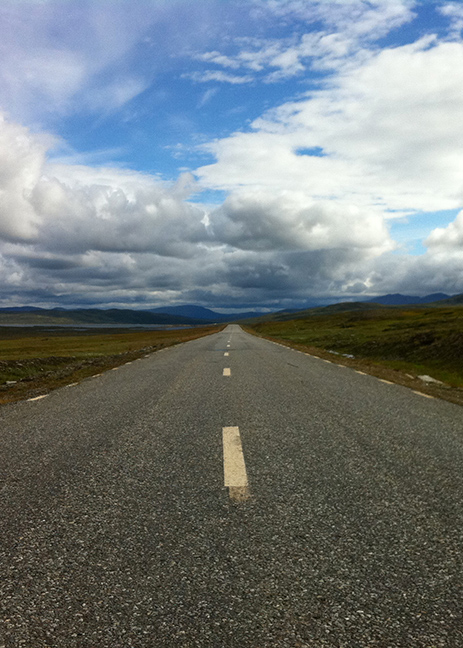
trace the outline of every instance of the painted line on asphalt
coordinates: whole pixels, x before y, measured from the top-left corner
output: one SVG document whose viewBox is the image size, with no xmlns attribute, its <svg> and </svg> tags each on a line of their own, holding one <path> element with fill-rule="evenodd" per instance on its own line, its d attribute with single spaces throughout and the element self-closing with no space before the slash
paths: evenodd
<svg viewBox="0 0 463 648">
<path fill-rule="evenodd" d="M 76 382 L 73 382 L 75 383 L 68 384 L 67 387 L 71 387 L 76 386 L 80 383 Z"/>
<path fill-rule="evenodd" d="M 231 369 L 229 368 L 224 368 L 223 371 L 223 376 L 231 376 Z"/>
<path fill-rule="evenodd" d="M 357 373 L 363 375 L 368 375 L 364 372 L 359 370 L 353 370 Z"/>
<path fill-rule="evenodd" d="M 228 357 L 229 356 L 229 352 L 225 352 L 224 355 L 224 357 Z"/>
<path fill-rule="evenodd" d="M 423 393 L 419 391 L 411 390 L 416 394 L 422 396 L 429 399 L 434 399 L 434 397 L 430 395 Z"/>
<path fill-rule="evenodd" d="M 43 395 L 42 395 L 35 397 L 27 399 L 28 402 L 37 401 L 45 398 L 49 395 L 47 394 Z"/>
<path fill-rule="evenodd" d="M 236 501 L 243 501 L 249 498 L 249 490 L 248 481 L 241 440 L 238 426 L 222 427 L 223 448 L 224 485 L 229 489 L 229 494 L 230 498 Z"/>
<path fill-rule="evenodd" d="M 385 379 L 378 378 L 379 381 L 384 383 L 387 384 L 393 385 L 394 383 Z"/>
<path fill-rule="evenodd" d="M 119 367 L 115 367 L 110 370 L 115 371 L 119 369 Z"/>
<path fill-rule="evenodd" d="M 90 377 L 94 378 L 98 377 L 102 375 L 103 374 L 100 373 L 96 374 Z"/>
</svg>

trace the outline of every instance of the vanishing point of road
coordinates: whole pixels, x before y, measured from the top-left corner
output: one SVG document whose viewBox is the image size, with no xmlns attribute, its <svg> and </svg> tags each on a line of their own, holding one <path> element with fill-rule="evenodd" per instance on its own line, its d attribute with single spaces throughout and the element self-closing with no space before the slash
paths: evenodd
<svg viewBox="0 0 463 648">
<path fill-rule="evenodd" d="M 1 511 L 0 516 L 0 648 L 374 648 L 463 648 L 463 408 L 249 335 L 238 326 L 229 326 L 222 332 L 171 348 L 74 385 L 54 391 L 46 397 L 0 408 Z"/>
</svg>

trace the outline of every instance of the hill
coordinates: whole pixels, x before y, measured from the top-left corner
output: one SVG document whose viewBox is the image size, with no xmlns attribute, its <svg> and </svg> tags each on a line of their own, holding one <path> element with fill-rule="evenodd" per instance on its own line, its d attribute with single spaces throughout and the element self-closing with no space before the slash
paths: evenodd
<svg viewBox="0 0 463 648">
<path fill-rule="evenodd" d="M 179 315 L 174 315 L 126 309 L 111 309 L 107 310 L 93 309 L 77 309 L 73 310 L 55 309 L 44 309 L 28 311 L 24 310 L 13 311 L 5 309 L 0 309 L 0 325 L 11 325 L 43 326 L 52 325 L 74 325 L 78 326 L 85 325 L 118 325 L 122 326 L 145 325 L 183 325 L 187 326 L 205 324 L 204 320 L 196 318 L 183 317 Z"/>
<path fill-rule="evenodd" d="M 368 300 L 368 303 L 373 303 L 385 305 L 394 305 L 398 306 L 416 304 L 428 304 L 450 298 L 449 295 L 442 293 L 434 293 L 423 297 L 404 295 L 397 293 L 395 294 L 389 294 L 376 297 Z"/>
</svg>

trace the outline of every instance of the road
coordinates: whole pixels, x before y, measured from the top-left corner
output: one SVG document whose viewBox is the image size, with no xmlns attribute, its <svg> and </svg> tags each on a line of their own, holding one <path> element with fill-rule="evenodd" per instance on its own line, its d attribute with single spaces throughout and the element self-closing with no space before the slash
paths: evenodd
<svg viewBox="0 0 463 648">
<path fill-rule="evenodd" d="M 0 409 L 0 466 L 2 475 L 0 585 L 2 648 L 270 648 L 463 647 L 462 590 L 463 409 L 454 404 L 422 396 L 412 391 L 252 336 L 233 325 L 219 333 L 159 352 L 117 369 L 56 391 L 39 400 L 8 405 Z"/>
</svg>

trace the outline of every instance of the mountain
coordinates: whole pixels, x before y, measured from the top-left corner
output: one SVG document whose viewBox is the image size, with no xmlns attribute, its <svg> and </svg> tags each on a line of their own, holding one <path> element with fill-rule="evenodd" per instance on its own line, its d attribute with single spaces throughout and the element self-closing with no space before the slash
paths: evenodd
<svg viewBox="0 0 463 648">
<path fill-rule="evenodd" d="M 227 322 L 261 316 L 264 313 L 255 311 L 231 313 L 227 314 L 218 313 L 205 307 L 193 305 L 184 305 L 180 306 L 163 307 L 149 310 L 153 313 L 167 314 L 185 317 L 194 318 L 205 320 L 212 322 Z"/>
<path fill-rule="evenodd" d="M 450 298 L 449 295 L 442 293 L 436 293 L 422 297 L 398 294 L 389 294 L 377 297 L 367 300 L 367 303 L 375 303 L 385 305 L 402 305 L 421 304 L 425 304 L 439 301 Z"/>
</svg>

